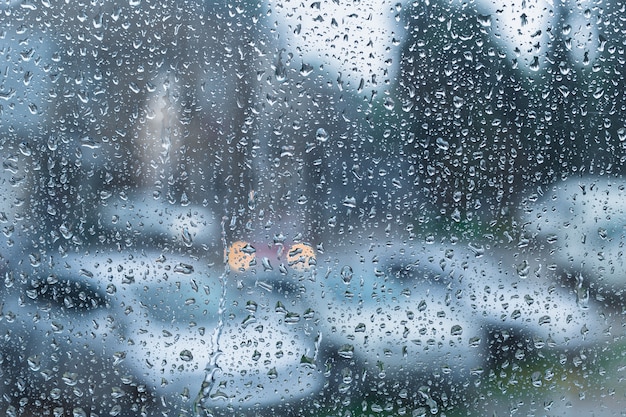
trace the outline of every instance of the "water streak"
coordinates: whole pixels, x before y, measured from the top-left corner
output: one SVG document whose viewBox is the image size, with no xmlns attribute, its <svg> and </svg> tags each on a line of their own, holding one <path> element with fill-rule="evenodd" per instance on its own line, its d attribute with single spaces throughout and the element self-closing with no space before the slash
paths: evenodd
<svg viewBox="0 0 626 417">
<path fill-rule="evenodd" d="M 221 370 L 218 361 L 222 353 L 219 344 L 224 325 L 224 317 L 226 297 L 227 280 L 229 271 L 228 264 L 225 257 L 224 263 L 225 267 L 224 272 L 219 276 L 220 289 L 221 287 L 218 309 L 218 322 L 211 336 L 209 361 L 205 368 L 206 375 L 196 399 L 194 400 L 193 409 L 194 415 L 211 417 L 215 414 L 205 405 L 212 399 L 211 392 L 214 387 L 216 381 L 216 377 Z M 228 217 L 223 217 L 221 223 L 221 238 L 226 258 L 227 256 L 227 247 L 225 225 L 228 220 Z"/>
</svg>

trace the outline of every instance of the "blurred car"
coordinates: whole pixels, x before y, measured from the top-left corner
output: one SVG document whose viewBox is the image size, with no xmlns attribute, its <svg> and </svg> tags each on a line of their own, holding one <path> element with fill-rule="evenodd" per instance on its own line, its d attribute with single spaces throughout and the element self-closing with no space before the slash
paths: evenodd
<svg viewBox="0 0 626 417">
<path fill-rule="evenodd" d="M 16 340 L 30 340 L 33 354 L 39 358 L 41 369 L 54 367 L 49 358 L 55 352 L 65 352 L 79 360 L 92 356 L 108 358 L 128 383 L 163 398 L 152 410 L 191 409 L 193 403 L 227 413 L 240 409 L 287 406 L 320 389 L 324 380 L 316 355 L 319 337 L 307 299 L 298 302 L 300 287 L 292 283 L 289 271 L 284 268 L 264 271 L 226 270 L 222 253 L 209 250 L 208 237 L 220 243 L 210 231 L 210 213 L 197 207 L 179 209 L 153 201 L 151 205 L 135 202 L 118 208 L 109 224 L 108 209 L 100 211 L 101 234 L 84 251 L 43 256 L 31 247 L 30 257 L 19 254 L 4 270 L 7 275 L 15 278 L 7 290 L 2 308 L 6 327 Z M 130 238 L 109 239 L 125 232 Z M 102 381 L 104 386 L 117 385 L 113 381 Z M 56 340 L 53 344 L 46 343 L 51 336 Z M 111 244 L 120 241 L 126 245 Z"/>
<path fill-rule="evenodd" d="M 596 345 L 609 338 L 608 325 L 598 305 L 580 296 L 576 289 L 560 285 L 554 271 L 544 270 L 534 275 L 526 270 L 538 272 L 536 263 L 525 261 L 522 269 L 506 252 L 483 254 L 459 245 L 443 245 L 390 241 L 383 243 L 373 242 L 318 262 L 318 276 L 324 276 L 318 304 L 328 313 L 321 322 L 325 342 L 336 346 L 338 357 L 359 359 L 369 374 L 376 377 L 414 380 L 418 375 L 451 374 L 454 379 L 467 379 L 471 374 L 488 369 L 490 362 L 503 353 L 495 351 L 498 341 L 509 339 L 530 350 L 546 349 L 574 353 L 580 348 Z"/>
<path fill-rule="evenodd" d="M 626 266 L 623 255 L 626 230 L 626 184 L 623 180 L 614 178 L 587 177 L 567 180 L 553 185 L 543 192 L 543 195 L 533 194 L 523 202 L 523 216 L 526 233 L 523 237 L 537 254 L 546 254 L 547 263 L 553 263 L 563 271 L 590 288 L 595 293 L 601 293 L 603 297 L 621 295 L 626 283 Z"/>
</svg>

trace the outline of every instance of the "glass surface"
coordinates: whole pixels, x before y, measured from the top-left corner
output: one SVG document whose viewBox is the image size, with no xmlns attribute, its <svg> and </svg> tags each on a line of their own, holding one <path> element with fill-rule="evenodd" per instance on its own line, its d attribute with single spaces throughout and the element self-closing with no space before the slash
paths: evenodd
<svg viewBox="0 0 626 417">
<path fill-rule="evenodd" d="M 625 5 L 617 1 L 507 2 L 336 0 L 304 2 L 95 1 L 2 0 L 0 16 L 0 414 L 11 416 L 303 415 L 312 416 L 620 415 L 626 407 L 624 319 L 626 197 Z"/>
</svg>

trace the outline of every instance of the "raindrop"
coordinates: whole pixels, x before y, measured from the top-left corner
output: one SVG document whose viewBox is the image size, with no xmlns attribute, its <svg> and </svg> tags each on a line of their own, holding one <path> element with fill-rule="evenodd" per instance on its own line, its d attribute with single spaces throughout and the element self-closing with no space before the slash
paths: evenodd
<svg viewBox="0 0 626 417">
<path fill-rule="evenodd" d="M 192 265 L 186 264 L 181 262 L 174 267 L 174 272 L 182 274 L 190 274 L 194 272 L 194 268 Z"/>
<path fill-rule="evenodd" d="M 266 271 L 272 271 L 273 269 L 273 268 L 268 257 L 264 257 L 262 258 L 262 262 L 263 270 Z"/>
<path fill-rule="evenodd" d="M 436 141 L 437 147 L 440 149 L 444 150 L 448 150 L 450 146 L 448 141 L 447 141 L 441 137 L 438 137 Z"/>
<path fill-rule="evenodd" d="M 528 23 L 528 16 L 524 13 L 520 16 L 521 24 L 522 26 L 526 26 Z"/>
<path fill-rule="evenodd" d="M 339 356 L 346 359 L 352 359 L 354 355 L 354 346 L 349 344 L 348 344 L 341 346 L 338 352 Z"/>
<path fill-rule="evenodd" d="M 313 68 L 310 64 L 302 63 L 301 69 L 300 70 L 300 74 L 305 77 L 309 75 L 313 72 Z"/>
<path fill-rule="evenodd" d="M 536 55 L 533 59 L 532 63 L 530 65 L 530 69 L 533 71 L 538 71 L 539 69 L 539 60 L 537 56 Z"/>
<path fill-rule="evenodd" d="M 383 104 L 386 109 L 390 111 L 394 109 L 395 104 L 392 98 L 388 97 L 386 97 Z"/>
<path fill-rule="evenodd" d="M 345 265 L 341 268 L 340 275 L 342 279 L 345 284 L 349 284 L 351 281 L 353 277 L 353 270 L 349 265 Z"/>
<path fill-rule="evenodd" d="M 278 300 L 275 306 L 275 312 L 279 313 L 280 314 L 286 314 L 287 312 L 287 311 L 283 303 L 279 301 Z"/>
<path fill-rule="evenodd" d="M 41 258 L 39 254 L 37 253 L 32 253 L 29 255 L 29 259 L 31 266 L 36 267 L 40 266 L 41 264 Z"/>
<path fill-rule="evenodd" d="M 62 377 L 63 382 L 67 385 L 70 386 L 74 386 L 77 384 L 78 380 L 78 375 L 77 373 L 65 372 Z"/>
<path fill-rule="evenodd" d="M 73 409 L 72 416 L 75 417 L 87 417 L 87 414 L 82 407 L 77 407 Z"/>
<path fill-rule="evenodd" d="M 253 314 L 257 311 L 258 305 L 255 301 L 250 300 L 246 302 L 246 310 L 252 314 Z"/>
<path fill-rule="evenodd" d="M 455 208 L 451 216 L 454 221 L 457 222 L 457 223 L 461 221 L 461 213 L 459 209 L 457 208 Z"/>
<path fill-rule="evenodd" d="M 299 322 L 300 320 L 300 316 L 298 313 L 292 312 L 287 312 L 284 319 L 284 322 L 288 324 L 294 324 Z"/>
<path fill-rule="evenodd" d="M 356 208 L 356 198 L 352 197 L 347 197 L 343 200 L 342 204 L 347 207 L 352 208 Z"/>
<path fill-rule="evenodd" d="M 188 228 L 183 228 L 182 235 L 182 239 L 185 246 L 190 247 L 191 247 L 193 243 L 193 239 L 190 232 Z"/>
<path fill-rule="evenodd" d="M 32 152 L 32 151 L 28 142 L 21 142 L 19 145 L 19 149 L 23 156 L 31 156 Z"/>
<path fill-rule="evenodd" d="M 323 143 L 328 141 L 329 137 L 328 133 L 327 132 L 324 128 L 318 128 L 316 132 L 316 138 L 319 142 Z"/>
<path fill-rule="evenodd" d="M 542 377 L 540 372 L 538 371 L 536 371 L 532 373 L 531 377 L 532 385 L 535 387 L 541 387 L 542 385 Z"/>
<path fill-rule="evenodd" d="M 530 270 L 530 265 L 525 259 L 522 263 L 518 264 L 516 268 L 518 276 L 521 278 L 527 278 Z"/>
<path fill-rule="evenodd" d="M 117 404 L 113 406 L 109 412 L 109 415 L 112 416 L 117 416 L 121 414 L 122 410 L 122 409 L 121 405 Z"/>
<path fill-rule="evenodd" d="M 479 15 L 478 14 L 477 19 L 479 23 L 482 27 L 490 27 L 491 25 L 491 15 Z"/>
<path fill-rule="evenodd" d="M 100 148 L 101 144 L 96 140 L 88 136 L 84 136 L 86 137 L 81 138 L 81 146 L 83 146 L 91 149 L 95 149 Z"/>
<path fill-rule="evenodd" d="M 580 308 L 584 310 L 588 309 L 589 305 L 589 289 L 583 285 L 584 281 L 583 275 L 580 273 L 576 275 L 576 293 L 577 301 L 576 299 L 577 304 Z"/>
<path fill-rule="evenodd" d="M 179 357 L 180 355 L 181 360 L 188 362 L 192 360 L 193 360 L 193 356 L 191 352 L 188 350 L 183 350 L 182 352 L 181 350 Z"/>
<path fill-rule="evenodd" d="M 41 364 L 41 359 L 40 355 L 34 355 L 29 357 L 28 356 L 27 362 L 30 370 L 33 371 L 39 371 Z"/>
<path fill-rule="evenodd" d="M 480 337 L 473 337 L 469 339 L 469 343 L 470 347 L 477 347 L 480 345 L 481 339 Z"/>
</svg>

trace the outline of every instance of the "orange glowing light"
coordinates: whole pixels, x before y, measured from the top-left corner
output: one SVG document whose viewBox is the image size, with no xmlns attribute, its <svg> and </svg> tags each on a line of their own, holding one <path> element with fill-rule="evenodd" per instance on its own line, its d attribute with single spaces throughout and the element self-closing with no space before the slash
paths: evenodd
<svg viewBox="0 0 626 417">
<path fill-rule="evenodd" d="M 313 247 L 307 244 L 302 243 L 298 243 L 291 246 L 287 256 L 288 265 L 294 269 L 300 271 L 306 271 L 316 264 L 316 256 Z"/>
<path fill-rule="evenodd" d="M 254 265 L 255 257 L 255 249 L 246 242 L 242 241 L 236 241 L 230 246 L 227 254 L 229 267 L 233 270 L 242 272 L 249 269 L 250 267 Z"/>
</svg>

